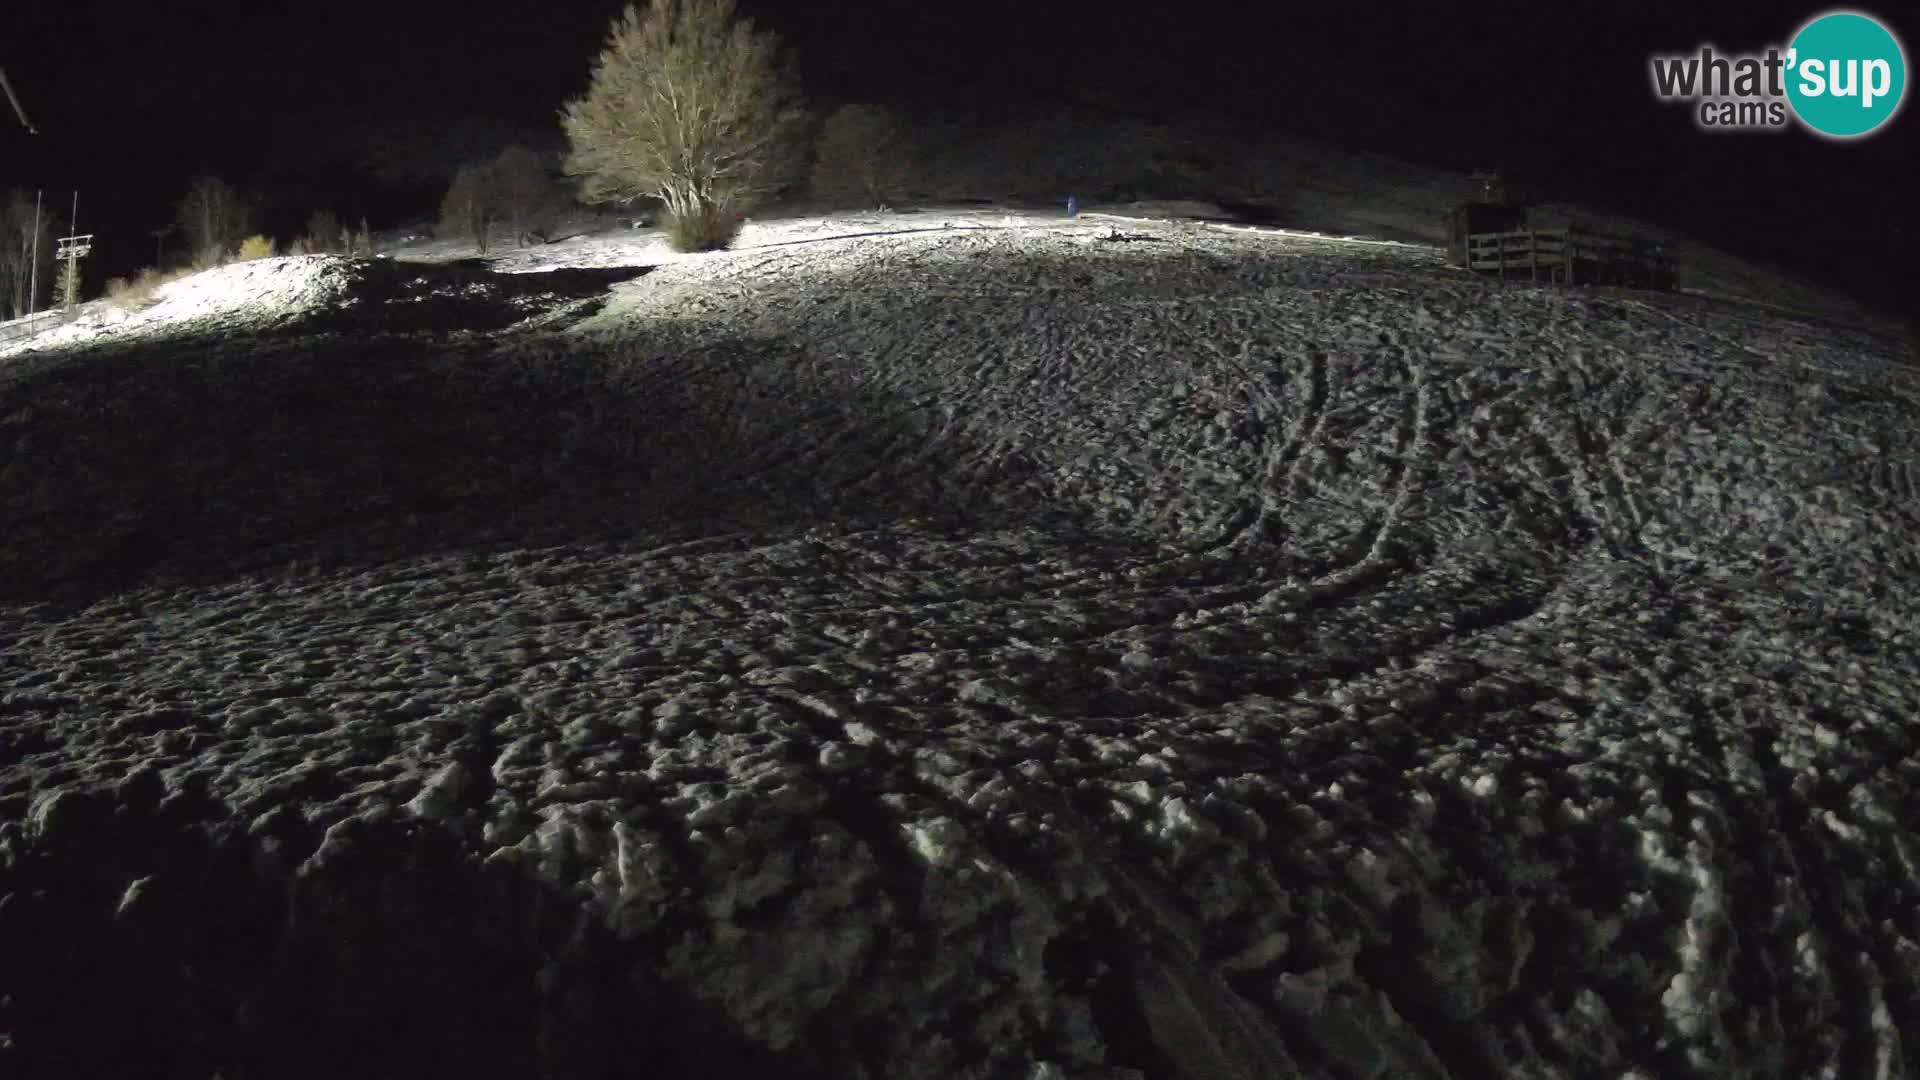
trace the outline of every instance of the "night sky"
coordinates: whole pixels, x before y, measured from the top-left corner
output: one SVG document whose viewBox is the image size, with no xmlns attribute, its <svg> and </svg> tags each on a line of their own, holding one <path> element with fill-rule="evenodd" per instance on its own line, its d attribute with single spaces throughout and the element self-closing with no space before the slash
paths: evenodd
<svg viewBox="0 0 1920 1080">
<path fill-rule="evenodd" d="M 1277 2 L 1076 3 L 909 0 L 743 0 L 741 7 L 797 49 L 809 96 L 1007 110 L 1090 97 L 1135 116 L 1196 109 L 1260 132 L 1302 135 L 1452 168 L 1498 165 L 1534 180 L 1554 196 L 1600 203 L 1674 224 L 1741 253 L 1793 264 L 1888 307 L 1911 307 L 1912 286 L 1893 277 L 1920 183 L 1911 106 L 1881 134 L 1846 145 L 1797 132 L 1709 136 L 1696 131 L 1684 109 L 1654 101 L 1645 70 L 1649 52 L 1687 52 L 1705 41 L 1738 50 L 1780 41 L 1821 6 L 1761 2 L 1679 4 L 1335 3 L 1316 8 Z M 42 134 L 29 139 L 8 118 L 0 127 L 0 185 L 81 191 L 81 229 L 102 234 L 94 277 L 151 261 L 154 229 L 195 172 L 210 171 L 267 195 L 268 227 L 290 234 L 316 205 L 371 215 L 377 228 L 429 215 L 451 166 L 514 141 L 558 143 L 557 108 L 580 90 L 621 0 L 344 1 L 326 4 L 63 1 L 9 6 L 0 24 L 0 57 Z M 1920 20 L 1889 4 L 1866 9 L 1894 25 L 1912 51 Z"/>
</svg>

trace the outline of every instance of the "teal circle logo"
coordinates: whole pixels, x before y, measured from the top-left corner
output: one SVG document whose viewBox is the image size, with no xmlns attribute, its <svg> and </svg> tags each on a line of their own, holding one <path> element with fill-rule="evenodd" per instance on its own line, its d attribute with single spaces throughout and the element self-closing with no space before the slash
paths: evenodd
<svg viewBox="0 0 1920 1080">
<path fill-rule="evenodd" d="M 1885 25 L 1870 16 L 1850 11 L 1838 11 L 1819 16 L 1804 25 L 1789 45 L 1787 98 L 1799 120 L 1818 134 L 1845 140 L 1865 135 L 1886 124 L 1897 113 L 1905 96 L 1905 56 L 1899 41 Z"/>
</svg>

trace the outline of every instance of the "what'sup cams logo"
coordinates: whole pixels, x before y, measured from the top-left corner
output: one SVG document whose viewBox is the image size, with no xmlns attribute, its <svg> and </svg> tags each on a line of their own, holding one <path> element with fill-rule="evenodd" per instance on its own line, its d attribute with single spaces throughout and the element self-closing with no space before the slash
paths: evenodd
<svg viewBox="0 0 1920 1080">
<path fill-rule="evenodd" d="M 1696 125 L 1703 131 L 1783 130 L 1796 123 L 1814 134 L 1828 139 L 1855 139 L 1883 129 L 1899 111 L 1906 95 L 1906 66 L 1904 48 L 1889 26 L 1874 17 L 1855 11 L 1830 11 L 1805 22 L 1785 47 L 1771 46 L 1759 53 L 1724 53 L 1708 45 L 1691 54 L 1655 55 L 1649 63 L 1654 94 L 1662 100 L 1687 102 L 1692 106 Z"/>
</svg>

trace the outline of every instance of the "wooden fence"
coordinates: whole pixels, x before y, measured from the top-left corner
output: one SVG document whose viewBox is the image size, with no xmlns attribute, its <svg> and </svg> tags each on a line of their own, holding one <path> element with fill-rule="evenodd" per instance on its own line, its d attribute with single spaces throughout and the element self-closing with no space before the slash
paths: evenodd
<svg viewBox="0 0 1920 1080">
<path fill-rule="evenodd" d="M 0 343 L 28 337 L 69 321 L 78 316 L 80 310 L 76 307 L 69 309 L 54 309 L 17 319 L 0 323 Z"/>
<path fill-rule="evenodd" d="M 1602 284 L 1664 289 L 1674 288 L 1675 272 L 1672 260 L 1658 249 L 1642 243 L 1571 228 L 1538 229 L 1526 228 L 1507 232 L 1475 233 L 1468 238 L 1466 267 L 1476 273 L 1564 284 Z"/>
</svg>

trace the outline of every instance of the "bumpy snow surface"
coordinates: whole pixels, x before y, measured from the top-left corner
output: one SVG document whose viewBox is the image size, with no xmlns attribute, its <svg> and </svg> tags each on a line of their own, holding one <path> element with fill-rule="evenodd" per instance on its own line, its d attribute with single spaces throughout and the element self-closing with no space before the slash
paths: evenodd
<svg viewBox="0 0 1920 1080">
<path fill-rule="evenodd" d="M 13 1075 L 554 1075 L 1095 1078 L 1904 1077 L 1920 1071 L 1920 427 L 1920 376 L 1887 340 L 1698 297 L 1495 284 L 1443 267 L 1436 251 L 1207 229 L 980 217 L 892 235 L 837 236 L 830 222 L 750 228 L 734 253 L 664 259 L 654 238 L 581 238 L 543 256 L 589 268 L 506 275 L 472 265 L 277 259 L 183 283 L 143 316 L 83 319 L 0 362 L 0 1062 Z"/>
</svg>

